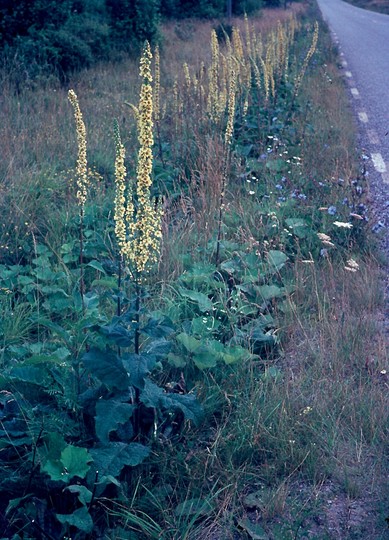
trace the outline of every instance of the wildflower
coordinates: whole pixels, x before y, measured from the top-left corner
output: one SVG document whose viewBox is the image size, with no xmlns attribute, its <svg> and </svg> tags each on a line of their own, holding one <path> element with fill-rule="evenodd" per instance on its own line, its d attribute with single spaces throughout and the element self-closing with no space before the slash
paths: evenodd
<svg viewBox="0 0 389 540">
<path fill-rule="evenodd" d="M 69 90 L 68 95 L 68 99 L 73 107 L 76 124 L 77 139 L 78 145 L 78 156 L 76 169 L 77 179 L 77 191 L 76 195 L 82 213 L 86 201 L 89 182 L 87 168 L 87 153 L 86 130 L 79 104 L 77 95 L 73 90 Z"/>
<path fill-rule="evenodd" d="M 301 193 L 298 195 L 298 198 L 301 200 L 306 200 L 307 198 L 307 196 L 305 194 Z"/>
<path fill-rule="evenodd" d="M 318 36 L 319 26 L 317 20 L 315 23 L 315 27 L 311 45 L 308 51 L 304 60 L 303 65 L 298 75 L 295 80 L 294 96 L 297 96 L 300 87 L 307 68 L 310 60 L 314 53 L 316 49 L 318 40 Z"/>
<path fill-rule="evenodd" d="M 154 115 L 155 121 L 157 124 L 160 120 L 160 95 L 161 91 L 160 86 L 160 53 L 158 45 L 155 51 L 155 64 L 154 77 L 155 81 L 154 90 Z"/>
<path fill-rule="evenodd" d="M 337 212 L 337 210 L 335 206 L 330 206 L 329 208 L 328 206 L 327 213 L 330 215 L 335 215 Z"/>
<path fill-rule="evenodd" d="M 280 184 L 276 184 L 275 187 L 276 189 L 281 190 L 283 189 L 283 186 Z"/>
<path fill-rule="evenodd" d="M 363 220 L 363 217 L 361 215 L 354 213 L 350 213 L 350 217 L 360 220 Z"/>
<path fill-rule="evenodd" d="M 335 225 L 337 227 L 341 228 L 345 228 L 350 229 L 354 226 L 350 223 L 336 221 L 332 224 Z"/>
<path fill-rule="evenodd" d="M 219 119 L 219 105 L 218 107 L 219 99 L 218 85 L 219 79 L 219 46 L 216 31 L 213 29 L 211 33 L 211 41 L 212 57 L 212 61 L 209 74 L 209 87 L 208 108 L 212 121 L 217 122 Z"/>
<path fill-rule="evenodd" d="M 116 188 L 115 209 L 115 230 L 121 255 L 132 264 L 135 279 L 139 280 L 149 264 L 157 261 L 160 246 L 162 209 L 152 204 L 150 195 L 152 166 L 153 124 L 153 106 L 151 82 L 151 55 L 150 45 L 146 43 L 140 63 L 140 75 L 143 80 L 140 93 L 138 124 L 138 138 L 140 145 L 136 174 L 136 184 L 127 186 L 127 200 L 125 183 L 126 169 L 124 163 L 125 153 L 117 127 L 115 128 L 116 148 L 115 175 Z M 136 198 L 137 206 L 136 209 L 133 202 Z"/>
<path fill-rule="evenodd" d="M 355 272 L 359 269 L 359 265 L 358 264 L 354 259 L 350 258 L 347 262 L 347 264 L 344 268 L 348 271 Z"/>
</svg>

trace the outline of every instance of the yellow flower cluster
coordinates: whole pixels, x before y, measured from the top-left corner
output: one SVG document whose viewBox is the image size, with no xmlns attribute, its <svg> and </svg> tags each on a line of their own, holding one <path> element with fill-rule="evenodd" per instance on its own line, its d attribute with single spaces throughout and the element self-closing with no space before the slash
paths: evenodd
<svg viewBox="0 0 389 540">
<path fill-rule="evenodd" d="M 213 28 L 211 36 L 212 61 L 209 73 L 209 85 L 208 108 L 209 113 L 212 121 L 216 123 L 219 119 L 219 47 L 217 35 L 215 30 Z"/>
<path fill-rule="evenodd" d="M 235 72 L 233 68 L 231 68 L 230 80 L 230 84 L 228 98 L 228 117 L 226 129 L 225 134 L 225 144 L 227 148 L 231 145 L 234 125 L 235 111 L 235 106 L 236 84 L 236 77 Z"/>
<path fill-rule="evenodd" d="M 159 47 L 157 46 L 155 51 L 154 58 L 155 61 L 154 66 L 154 82 L 155 80 L 154 89 L 154 119 L 157 124 L 160 120 L 160 95 L 161 91 L 160 86 L 160 56 Z"/>
<path fill-rule="evenodd" d="M 162 210 L 160 205 L 152 205 L 150 189 L 152 184 L 151 178 L 153 159 L 152 151 L 153 141 L 153 111 L 151 63 L 152 56 L 150 46 L 146 43 L 140 63 L 140 74 L 143 80 L 140 93 L 138 121 L 138 138 L 140 145 L 136 174 L 136 185 L 126 187 L 125 149 L 121 141 L 117 123 L 115 128 L 116 148 L 115 175 L 116 187 L 115 210 L 115 230 L 121 255 L 128 262 L 135 280 L 140 281 L 144 272 L 148 269 L 149 264 L 156 262 L 158 258 L 162 234 L 161 229 Z"/>
<path fill-rule="evenodd" d="M 69 90 L 68 95 L 68 99 L 73 107 L 76 126 L 78 149 L 78 156 L 76 169 L 77 179 L 77 197 L 78 203 L 82 210 L 86 202 L 89 183 L 87 161 L 87 147 L 86 130 L 79 104 L 77 95 L 73 90 Z"/>
</svg>

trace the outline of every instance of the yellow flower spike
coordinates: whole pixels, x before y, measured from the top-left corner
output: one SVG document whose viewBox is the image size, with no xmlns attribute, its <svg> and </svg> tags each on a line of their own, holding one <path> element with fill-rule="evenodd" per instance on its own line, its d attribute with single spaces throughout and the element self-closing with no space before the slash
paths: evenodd
<svg viewBox="0 0 389 540">
<path fill-rule="evenodd" d="M 86 130 L 76 93 L 71 89 L 68 93 L 68 98 L 73 108 L 76 125 L 77 140 L 78 146 L 78 156 L 76 168 L 77 180 L 77 199 L 82 212 L 86 201 L 89 184 L 87 160 L 87 149 Z"/>
<path fill-rule="evenodd" d="M 212 59 L 210 68 L 209 73 L 209 88 L 208 107 L 208 111 L 213 122 L 217 122 L 219 119 L 219 50 L 219 46 L 216 31 L 213 29 L 211 33 L 211 41 Z"/>
<path fill-rule="evenodd" d="M 243 61 L 244 59 L 243 47 L 239 29 L 238 29 L 234 27 L 232 31 L 232 44 L 235 57 L 240 61 Z"/>
<path fill-rule="evenodd" d="M 155 62 L 154 65 L 154 118 L 157 124 L 160 120 L 161 111 L 160 108 L 160 96 L 161 92 L 160 83 L 160 55 L 159 46 L 157 46 L 155 50 L 154 57 Z"/>
<path fill-rule="evenodd" d="M 269 76 L 268 67 L 262 58 L 260 60 L 262 68 L 264 84 L 265 96 L 265 100 L 267 103 L 269 96 Z"/>
<path fill-rule="evenodd" d="M 126 187 L 125 183 L 126 177 L 126 168 L 124 163 L 125 159 L 125 149 L 121 141 L 118 123 L 115 119 L 114 130 L 116 151 L 115 168 L 115 178 L 116 192 L 114 204 L 115 206 L 114 216 L 115 226 L 115 233 L 119 247 L 119 251 L 124 259 L 127 255 L 127 238 L 126 215 L 127 206 L 126 203 Z"/>
<path fill-rule="evenodd" d="M 152 205 L 150 189 L 153 181 L 151 177 L 153 162 L 152 148 L 153 144 L 153 97 L 151 67 L 152 55 L 147 41 L 140 62 L 140 75 L 143 80 L 141 87 L 138 111 L 138 140 L 140 145 L 136 173 L 136 185 L 126 185 L 125 149 L 121 141 L 117 121 L 115 125 L 115 137 L 116 149 L 115 172 L 116 193 L 115 202 L 115 231 L 121 255 L 128 262 L 135 281 L 140 283 L 145 275 L 149 270 L 149 265 L 157 261 L 160 249 L 162 209 L 160 205 L 156 208 Z M 136 198 L 136 207 L 132 201 Z"/>
<path fill-rule="evenodd" d="M 294 95 L 296 98 L 303 79 L 310 60 L 316 50 L 318 39 L 319 26 L 317 20 L 315 23 L 311 46 L 310 47 L 305 58 L 300 72 L 296 78 L 295 83 Z"/>
<path fill-rule="evenodd" d="M 235 110 L 236 83 L 236 77 L 234 69 L 232 67 L 230 75 L 230 84 L 228 96 L 228 117 L 225 135 L 225 144 L 226 148 L 230 147 L 232 140 L 233 130 L 234 126 Z"/>
</svg>

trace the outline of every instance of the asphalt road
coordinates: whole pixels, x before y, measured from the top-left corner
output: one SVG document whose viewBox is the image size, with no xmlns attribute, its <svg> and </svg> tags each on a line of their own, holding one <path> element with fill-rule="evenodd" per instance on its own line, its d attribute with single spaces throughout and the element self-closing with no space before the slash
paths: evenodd
<svg viewBox="0 0 389 540">
<path fill-rule="evenodd" d="M 389 200 L 389 15 L 380 14 L 358 8 L 341 0 L 318 0 L 319 7 L 334 36 L 334 40 L 338 44 L 345 76 L 348 82 L 348 86 L 360 126 L 361 141 L 371 159 L 371 166 L 377 182 L 381 182 L 381 193 Z"/>
</svg>

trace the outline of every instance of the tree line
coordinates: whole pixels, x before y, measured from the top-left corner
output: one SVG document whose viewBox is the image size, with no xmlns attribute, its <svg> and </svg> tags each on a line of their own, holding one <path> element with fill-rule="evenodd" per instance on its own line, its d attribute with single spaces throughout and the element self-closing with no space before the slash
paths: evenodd
<svg viewBox="0 0 389 540">
<path fill-rule="evenodd" d="M 0 0 L 0 53 L 3 65 L 11 72 L 22 74 L 27 80 L 55 73 L 62 81 L 72 72 L 89 66 L 98 61 L 114 59 L 124 52 L 138 54 L 140 48 L 146 39 L 152 43 L 158 40 L 160 22 L 164 19 L 177 19 L 189 17 L 202 18 L 224 18 L 230 8 L 232 15 L 249 14 L 266 6 L 279 6 L 284 4 L 284 0 L 59 0 Z"/>
</svg>

